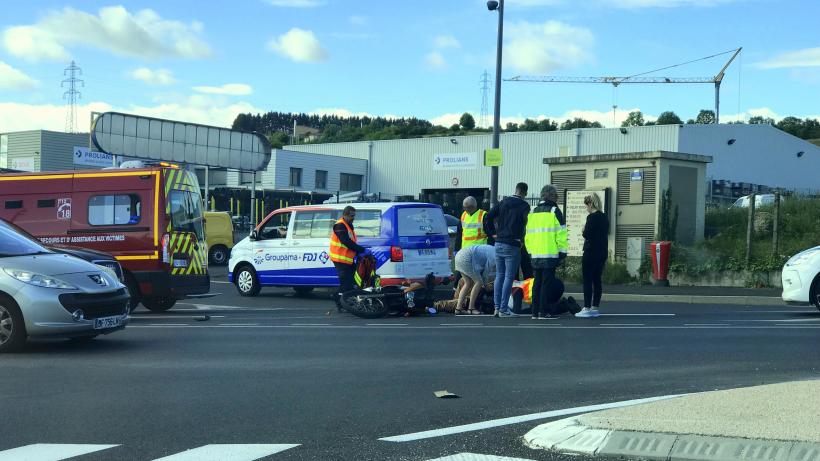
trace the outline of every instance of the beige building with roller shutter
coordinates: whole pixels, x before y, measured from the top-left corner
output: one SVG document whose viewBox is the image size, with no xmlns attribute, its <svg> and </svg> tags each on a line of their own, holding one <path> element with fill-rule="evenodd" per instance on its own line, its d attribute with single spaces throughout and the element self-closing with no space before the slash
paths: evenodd
<svg viewBox="0 0 820 461">
<path fill-rule="evenodd" d="M 659 232 L 662 198 L 664 191 L 671 190 L 670 198 L 671 208 L 678 210 L 676 241 L 687 245 L 703 238 L 705 219 L 706 181 L 706 169 L 712 158 L 707 156 L 660 151 L 569 157 L 549 157 L 542 160 L 549 168 L 551 182 L 559 191 L 559 204 L 563 204 L 567 191 L 601 191 L 606 199 L 605 211 L 610 219 L 609 249 L 617 259 L 626 258 L 627 240 L 631 237 L 640 237 L 647 243 L 655 239 Z M 580 232 L 580 229 L 567 229 L 571 232 Z"/>
</svg>

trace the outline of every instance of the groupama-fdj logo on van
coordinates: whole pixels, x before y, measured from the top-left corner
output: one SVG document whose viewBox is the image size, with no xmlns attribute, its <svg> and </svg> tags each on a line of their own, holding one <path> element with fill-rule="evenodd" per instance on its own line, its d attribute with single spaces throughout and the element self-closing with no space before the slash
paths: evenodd
<svg viewBox="0 0 820 461">
<path fill-rule="evenodd" d="M 320 253 L 304 253 L 302 257 L 302 261 L 307 261 L 311 262 L 319 260 L 322 264 L 326 264 L 329 259 L 328 253 L 324 251 Z"/>
<path fill-rule="evenodd" d="M 260 265 L 265 262 L 281 262 L 294 261 L 296 262 L 300 261 L 311 262 L 318 261 L 325 265 L 329 259 L 329 255 L 325 250 L 320 253 L 304 253 L 300 256 L 296 254 L 276 254 L 264 253 L 263 250 L 258 250 L 254 257 L 254 262 L 256 265 Z"/>
</svg>

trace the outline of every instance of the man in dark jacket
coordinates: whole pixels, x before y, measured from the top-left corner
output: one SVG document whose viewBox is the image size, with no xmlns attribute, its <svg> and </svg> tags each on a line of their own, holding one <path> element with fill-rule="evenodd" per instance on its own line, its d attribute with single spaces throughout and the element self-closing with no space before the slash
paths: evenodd
<svg viewBox="0 0 820 461">
<path fill-rule="evenodd" d="M 500 203 L 491 209 L 484 222 L 485 233 L 494 238 L 496 251 L 496 278 L 494 294 L 494 302 L 497 316 L 506 317 L 514 316 L 508 307 L 512 284 L 518 272 L 521 259 L 521 248 L 524 240 L 527 216 L 530 210 L 530 205 L 523 199 L 527 196 L 528 187 L 526 183 L 518 183 L 514 195 L 503 199 Z"/>
</svg>

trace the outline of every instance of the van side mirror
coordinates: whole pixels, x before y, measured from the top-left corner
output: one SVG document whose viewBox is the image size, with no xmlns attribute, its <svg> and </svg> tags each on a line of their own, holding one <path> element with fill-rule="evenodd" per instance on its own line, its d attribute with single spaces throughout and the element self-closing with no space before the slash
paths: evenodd
<svg viewBox="0 0 820 461">
<path fill-rule="evenodd" d="M 250 234 L 250 240 L 258 240 L 258 231 L 255 229 L 253 229 Z"/>
</svg>

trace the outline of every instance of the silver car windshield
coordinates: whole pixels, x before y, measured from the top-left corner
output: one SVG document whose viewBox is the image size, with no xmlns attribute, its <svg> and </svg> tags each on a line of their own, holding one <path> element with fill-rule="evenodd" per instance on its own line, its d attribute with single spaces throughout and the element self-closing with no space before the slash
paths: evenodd
<svg viewBox="0 0 820 461">
<path fill-rule="evenodd" d="M 4 222 L 0 222 L 0 257 L 8 257 L 30 255 L 34 254 L 51 253 L 47 249 L 27 236 L 21 234 L 16 231 L 10 226 Z"/>
</svg>

